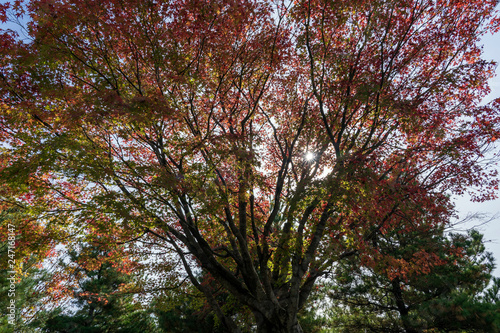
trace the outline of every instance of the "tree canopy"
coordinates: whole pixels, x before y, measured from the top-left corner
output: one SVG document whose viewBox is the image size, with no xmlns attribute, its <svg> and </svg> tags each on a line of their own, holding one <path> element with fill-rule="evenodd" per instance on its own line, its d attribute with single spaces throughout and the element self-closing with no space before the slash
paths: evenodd
<svg viewBox="0 0 500 333">
<path fill-rule="evenodd" d="M 95 266 L 107 260 L 120 261 L 123 272 L 155 272 L 150 280 L 161 287 L 189 282 L 203 294 L 225 331 L 239 332 L 238 318 L 225 308 L 217 294 L 223 289 L 236 305 L 251 313 L 258 332 L 302 332 L 296 313 L 303 308 L 318 278 L 329 273 L 334 266 L 356 255 L 359 266 L 384 268 L 391 282 L 426 273 L 448 262 L 426 246 L 405 257 L 385 249 L 379 239 L 387 234 L 417 235 L 448 225 L 455 209 L 449 196 L 475 188 L 475 200 L 493 199 L 499 184 L 494 169 L 481 161 L 484 153 L 499 136 L 499 100 L 481 106 L 480 101 L 489 91 L 487 80 L 494 74 L 494 63 L 481 59 L 480 36 L 500 29 L 495 0 L 341 0 L 337 1 L 173 0 L 33 0 L 0 6 L 1 21 L 29 14 L 25 37 L 9 30 L 0 34 L 0 210 L 17 208 L 18 254 L 33 252 L 42 260 L 58 243 L 70 248 L 83 243 L 104 245 L 108 254 L 88 263 Z"/>
</svg>

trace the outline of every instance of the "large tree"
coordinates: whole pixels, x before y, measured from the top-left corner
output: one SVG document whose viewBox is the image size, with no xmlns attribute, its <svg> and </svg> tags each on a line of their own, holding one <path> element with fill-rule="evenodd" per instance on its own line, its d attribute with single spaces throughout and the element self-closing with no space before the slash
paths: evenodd
<svg viewBox="0 0 500 333">
<path fill-rule="evenodd" d="M 226 330 L 238 332 L 237 317 L 230 315 L 214 295 L 214 289 L 197 280 L 200 268 L 254 316 L 258 332 L 302 332 L 296 313 L 304 306 L 317 279 L 338 261 L 357 253 L 365 266 L 381 260 L 374 239 L 412 220 L 412 230 L 445 223 L 454 211 L 448 195 L 475 186 L 478 200 L 491 198 L 497 183 L 479 157 L 498 135 L 498 103 L 480 107 L 479 101 L 488 92 L 487 79 L 493 75 L 493 64 L 480 58 L 479 38 L 485 33 L 499 29 L 493 0 L 299 1 L 103 0 L 34 0 L 11 7 L 1 5 L 0 20 L 26 12 L 31 17 L 24 37 L 16 37 L 14 31 L 1 34 L 0 81 L 1 194 L 2 206 L 16 205 L 25 208 L 39 242 L 19 245 L 33 248 L 55 239 L 80 243 L 85 237 L 106 236 L 108 246 L 127 242 L 159 274 L 168 273 L 177 260 L 184 268 L 164 278 L 189 279 L 203 294 Z M 421 251 L 417 257 L 386 262 L 395 266 L 393 279 L 442 262 L 431 252 Z"/>
</svg>

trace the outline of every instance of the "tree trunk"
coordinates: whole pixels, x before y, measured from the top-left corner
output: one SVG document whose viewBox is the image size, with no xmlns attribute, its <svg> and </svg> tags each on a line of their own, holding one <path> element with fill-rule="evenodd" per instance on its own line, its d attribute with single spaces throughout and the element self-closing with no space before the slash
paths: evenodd
<svg viewBox="0 0 500 333">
<path fill-rule="evenodd" d="M 396 302 L 397 307 L 400 314 L 404 329 L 406 333 L 418 333 L 419 331 L 413 327 L 409 319 L 409 311 L 404 301 L 401 289 L 399 279 L 397 278 L 392 281 L 392 287 L 393 287 L 392 291 L 394 295 Z"/>
</svg>

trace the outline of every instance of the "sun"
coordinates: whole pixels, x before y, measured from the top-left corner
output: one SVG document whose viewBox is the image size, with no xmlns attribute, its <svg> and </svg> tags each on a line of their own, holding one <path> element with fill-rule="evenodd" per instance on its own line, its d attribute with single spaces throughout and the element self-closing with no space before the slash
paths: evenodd
<svg viewBox="0 0 500 333">
<path fill-rule="evenodd" d="M 308 152 L 305 154 L 305 158 L 307 161 L 311 161 L 313 160 L 315 156 L 314 153 L 310 152 Z"/>
</svg>

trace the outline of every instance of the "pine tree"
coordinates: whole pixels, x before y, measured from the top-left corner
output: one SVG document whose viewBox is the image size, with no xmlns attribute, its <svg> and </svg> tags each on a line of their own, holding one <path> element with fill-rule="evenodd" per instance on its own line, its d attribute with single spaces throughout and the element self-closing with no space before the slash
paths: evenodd
<svg viewBox="0 0 500 333">
<path fill-rule="evenodd" d="M 150 310 L 145 309 L 141 303 L 134 299 L 133 295 L 120 290 L 123 286 L 132 282 L 132 276 L 121 271 L 114 262 L 99 262 L 97 266 L 87 265 L 94 259 L 108 255 L 107 251 L 97 246 L 87 245 L 79 251 L 70 251 L 70 262 L 62 265 L 76 265 L 75 273 L 81 276 L 79 286 L 73 290 L 75 298 L 73 304 L 77 310 L 72 313 L 67 309 L 59 308 L 52 312 L 43 329 L 44 332 L 73 333 L 99 333 L 104 332 L 115 333 L 157 332 L 157 326 Z"/>
<path fill-rule="evenodd" d="M 420 332 L 427 330 L 434 332 L 498 332 L 500 328 L 500 302 L 494 303 L 491 298 L 481 296 L 484 291 L 485 295 L 495 294 L 494 287 L 485 291 L 491 279 L 491 273 L 494 267 L 493 259 L 490 253 L 486 252 L 482 234 L 473 230 L 466 234 L 450 234 L 447 238 L 441 228 L 423 233 L 394 234 L 381 236 L 377 241 L 377 247 L 383 261 L 390 257 L 394 262 L 392 270 L 398 270 L 396 263 L 401 259 L 408 261 L 418 256 L 421 251 L 432 251 L 442 260 L 442 264 L 426 267 L 421 266 L 421 271 L 404 276 L 396 275 L 382 263 L 371 267 L 362 265 L 359 257 L 354 256 L 344 261 L 334 269 L 337 279 L 327 294 L 334 305 L 331 311 L 332 327 L 338 327 L 334 332 L 358 332 L 364 330 L 372 332 Z"/>
</svg>

